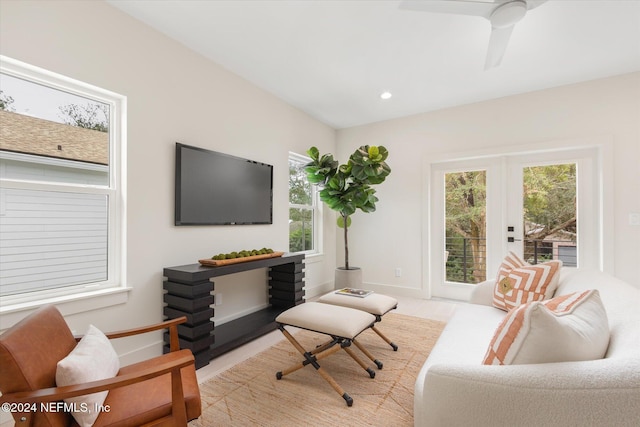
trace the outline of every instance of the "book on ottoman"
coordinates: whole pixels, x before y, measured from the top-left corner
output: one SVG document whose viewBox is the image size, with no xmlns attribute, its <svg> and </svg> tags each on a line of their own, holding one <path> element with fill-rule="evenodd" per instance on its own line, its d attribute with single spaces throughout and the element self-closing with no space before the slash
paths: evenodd
<svg viewBox="0 0 640 427">
<path fill-rule="evenodd" d="M 336 294 L 356 297 L 363 298 L 373 293 L 373 291 L 360 289 L 348 288 L 344 288 L 335 292 Z"/>
</svg>

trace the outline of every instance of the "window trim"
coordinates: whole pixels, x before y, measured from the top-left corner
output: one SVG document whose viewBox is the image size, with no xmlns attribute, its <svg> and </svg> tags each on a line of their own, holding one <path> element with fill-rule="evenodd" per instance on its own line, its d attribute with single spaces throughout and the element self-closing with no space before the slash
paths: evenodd
<svg viewBox="0 0 640 427">
<path fill-rule="evenodd" d="M 33 309 L 48 303 L 69 304 L 66 310 L 68 314 L 96 309 L 126 302 L 130 288 L 126 286 L 126 132 L 127 97 L 5 56 L 0 55 L 0 72 L 51 88 L 75 94 L 110 105 L 109 130 L 109 184 L 104 186 L 26 181 L 14 179 L 0 179 L 2 187 L 37 190 L 52 190 L 64 188 L 68 192 L 83 192 L 105 194 L 109 196 L 108 221 L 107 280 L 96 284 L 87 284 L 35 291 L 3 297 L 0 302 L 1 330 L 5 327 L 5 321 L 11 323 L 13 316 L 6 318 L 9 314 Z M 95 299 L 91 303 L 87 303 L 86 298 Z M 57 162 L 48 158 L 46 162 Z M 82 304 L 77 304 L 77 300 L 82 300 Z M 15 154 L 4 153 L 11 157 Z"/>
<path fill-rule="evenodd" d="M 289 202 L 288 208 L 307 208 L 311 206 L 314 220 L 313 235 L 314 249 L 296 252 L 296 253 L 305 254 L 306 258 L 323 255 L 322 229 L 323 231 L 323 205 L 319 199 L 319 192 L 316 185 L 311 185 L 312 197 L 312 205 L 308 205 L 293 204 Z M 292 161 L 306 164 L 312 160 L 307 156 L 293 152 L 289 152 L 287 164 Z"/>
</svg>

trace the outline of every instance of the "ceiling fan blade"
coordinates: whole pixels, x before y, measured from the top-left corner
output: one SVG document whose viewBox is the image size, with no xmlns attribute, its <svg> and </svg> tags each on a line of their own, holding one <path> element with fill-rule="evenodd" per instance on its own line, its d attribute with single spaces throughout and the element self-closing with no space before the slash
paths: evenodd
<svg viewBox="0 0 640 427">
<path fill-rule="evenodd" d="M 404 10 L 421 11 L 440 13 L 458 14 L 484 17 L 488 19 L 496 6 L 497 3 L 478 0 L 456 0 L 434 1 L 406 0 L 401 2 L 399 8 Z"/>
<path fill-rule="evenodd" d="M 500 64 L 506 50 L 514 25 L 503 28 L 492 28 L 485 65 L 485 70 L 498 66 Z"/>
<path fill-rule="evenodd" d="M 546 2 L 548 1 L 546 0 L 527 0 L 527 9 L 530 10 L 535 8 L 541 5 Z"/>
</svg>

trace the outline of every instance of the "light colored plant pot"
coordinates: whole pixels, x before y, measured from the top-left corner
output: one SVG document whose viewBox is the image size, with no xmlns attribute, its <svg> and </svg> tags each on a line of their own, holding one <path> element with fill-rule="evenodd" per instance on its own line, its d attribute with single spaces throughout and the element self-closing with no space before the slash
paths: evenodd
<svg viewBox="0 0 640 427">
<path fill-rule="evenodd" d="M 344 267 L 340 267 L 335 269 L 335 289 L 350 288 L 361 288 L 362 284 L 362 270 L 358 267 L 351 267 L 347 271 Z"/>
</svg>

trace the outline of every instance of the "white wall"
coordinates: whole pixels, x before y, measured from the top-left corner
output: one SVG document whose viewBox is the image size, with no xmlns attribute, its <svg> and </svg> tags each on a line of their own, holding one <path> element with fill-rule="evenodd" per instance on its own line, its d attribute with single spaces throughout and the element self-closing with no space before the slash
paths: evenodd
<svg viewBox="0 0 640 427">
<path fill-rule="evenodd" d="M 286 251 L 288 247 L 288 152 L 292 151 L 304 154 L 308 146 L 315 145 L 325 150 L 335 150 L 335 131 L 275 97 L 169 39 L 105 3 L 96 1 L 43 1 L 23 2 L 3 0 L 0 7 L 0 54 L 128 96 L 128 202 L 127 285 L 133 288 L 127 303 L 66 317 L 70 325 L 80 333 L 91 323 L 104 330 L 114 330 L 152 323 L 162 319 L 162 267 L 195 263 L 200 258 L 249 247 L 268 247 Z M 274 165 L 274 221 L 272 225 L 236 226 L 174 227 L 174 159 L 175 141 L 190 144 Z M 265 271 L 257 271 L 246 276 L 216 280 L 216 290 L 225 289 L 223 305 L 216 308 L 216 317 L 229 318 L 240 312 L 266 305 L 266 289 L 250 285 L 253 280 L 264 282 Z M 335 255 L 335 231 L 330 227 L 324 235 L 326 261 L 307 265 L 307 293 L 332 281 Z M 160 352 L 160 334 L 119 345 L 117 351 L 124 355 L 151 346 L 150 352 Z"/>
<path fill-rule="evenodd" d="M 83 331 L 90 322 L 108 331 L 161 320 L 163 267 L 192 263 L 206 255 L 252 246 L 286 248 L 288 240 L 287 214 L 287 152 L 303 153 L 313 144 L 323 152 L 336 152 L 336 131 L 102 2 L 52 1 L 19 2 L 2 0 L 0 10 L 0 53 L 128 96 L 128 285 L 133 287 L 128 303 L 67 317 L 72 328 Z M 614 161 L 614 240 L 615 274 L 637 284 L 640 276 L 640 228 L 628 225 L 629 212 L 640 212 L 640 73 L 521 95 L 337 131 L 337 158 L 343 161 L 358 145 L 385 145 L 390 151 L 391 176 L 378 190 L 380 200 L 376 214 L 356 214 L 350 234 L 351 263 L 364 268 L 364 282 L 400 293 L 416 294 L 428 272 L 422 270 L 424 220 L 422 166 L 430 156 L 551 141 L 604 135 L 612 138 Z M 174 143 L 178 141 L 268 163 L 275 165 L 274 225 L 267 226 L 225 227 L 173 227 L 173 181 Z M 332 281 L 336 260 L 342 264 L 342 238 L 336 235 L 333 212 L 325 209 L 324 261 L 307 265 L 307 293 L 317 292 Z M 223 290 L 225 303 L 217 309 L 217 316 L 229 317 L 264 302 L 264 292 L 255 292 L 236 278 L 216 282 L 216 290 Z M 158 336 L 119 345 L 121 355 L 151 346 L 152 351 L 159 351 Z M 242 288 L 242 298 L 232 298 L 229 292 Z M 403 269 L 402 278 L 393 277 L 395 266 Z"/>
<path fill-rule="evenodd" d="M 640 227 L 629 225 L 629 213 L 640 212 L 640 72 L 626 75 L 556 88 L 392 120 L 338 131 L 338 158 L 343 162 L 355 148 L 364 144 L 385 146 L 391 151 L 388 159 L 392 172 L 387 181 L 378 187 L 379 202 L 377 212 L 370 214 L 357 213 L 350 232 L 350 263 L 364 268 L 363 278 L 369 287 L 411 295 L 420 294 L 423 281 L 429 272 L 422 269 L 422 256 L 427 244 L 422 238 L 426 224 L 422 200 L 423 189 L 428 183 L 422 179 L 423 164 L 428 164 L 430 157 L 455 157 L 455 153 L 512 151 L 519 145 L 532 145 L 568 140 L 593 142 L 594 138 L 609 141 L 613 155 L 613 195 L 606 195 L 612 202 L 612 235 L 605 236 L 612 242 L 615 275 L 640 287 Z M 394 277 L 394 267 L 402 267 L 402 278 Z M 341 240 L 339 236 L 337 257 L 341 260 Z"/>
</svg>

